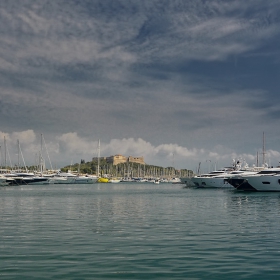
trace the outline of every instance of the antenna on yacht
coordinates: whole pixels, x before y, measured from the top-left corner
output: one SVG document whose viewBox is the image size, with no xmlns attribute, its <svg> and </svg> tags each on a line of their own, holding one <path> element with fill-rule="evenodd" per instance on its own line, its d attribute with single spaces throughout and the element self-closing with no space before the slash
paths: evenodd
<svg viewBox="0 0 280 280">
<path fill-rule="evenodd" d="M 201 162 L 199 162 L 198 170 L 198 174 L 200 174 L 200 168 Z"/>
</svg>

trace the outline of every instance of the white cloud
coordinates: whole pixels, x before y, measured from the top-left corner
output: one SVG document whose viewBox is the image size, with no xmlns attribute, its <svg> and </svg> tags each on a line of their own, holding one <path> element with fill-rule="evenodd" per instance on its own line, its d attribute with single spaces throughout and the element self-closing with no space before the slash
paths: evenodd
<svg viewBox="0 0 280 280">
<path fill-rule="evenodd" d="M 218 168 L 231 165 L 233 159 L 237 159 L 246 162 L 250 165 L 256 164 L 256 155 L 245 153 L 237 153 L 228 147 L 221 145 L 214 147 L 210 150 L 202 149 L 189 149 L 174 143 L 154 145 L 144 139 L 125 138 L 121 139 L 113 139 L 108 142 L 101 142 L 101 157 L 119 154 L 126 156 L 143 156 L 146 163 L 165 167 L 172 166 L 178 169 L 187 168 L 195 171 L 200 161 L 201 164 L 201 170 L 205 172 L 211 167 L 211 169 Z M 54 166 L 61 167 L 75 163 L 79 163 L 82 158 L 88 161 L 97 156 L 98 146 L 98 139 L 89 139 L 81 137 L 75 132 L 71 132 L 59 135 L 52 141 L 48 141 L 43 135 L 43 155 L 45 159 L 47 167 Z M 32 130 L 9 133 L 0 132 L 0 138 L 5 136 L 7 141 L 7 146 L 12 163 L 17 162 L 17 139 L 23 144 L 21 148 L 24 159 L 27 165 L 34 165 L 39 155 L 41 147 L 41 135 L 37 134 Z M 266 151 L 266 157 L 268 164 L 277 165 L 280 157 L 280 152 L 270 149 Z M 3 164 L 3 156 L 4 152 L 2 147 L 1 151 Z M 262 160 L 258 159 L 261 165 Z"/>
<path fill-rule="evenodd" d="M 20 143 L 29 144 L 30 144 L 34 143 L 36 139 L 36 135 L 33 130 L 29 129 L 29 130 L 18 132 L 13 132 L 10 136 L 10 140 L 13 141 L 17 141 L 15 140 L 20 139 Z"/>
<path fill-rule="evenodd" d="M 92 142 L 79 136 L 78 136 L 76 132 L 70 132 L 57 137 L 58 142 L 59 140 L 59 145 L 62 151 L 70 154 L 79 154 L 84 155 L 85 153 L 89 154 L 93 154 L 93 143 L 95 142 Z"/>
</svg>

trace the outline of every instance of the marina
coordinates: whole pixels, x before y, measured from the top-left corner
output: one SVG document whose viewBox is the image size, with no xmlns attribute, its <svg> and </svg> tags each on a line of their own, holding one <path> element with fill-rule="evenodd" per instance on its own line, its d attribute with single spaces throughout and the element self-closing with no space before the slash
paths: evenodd
<svg viewBox="0 0 280 280">
<path fill-rule="evenodd" d="M 279 76 L 280 2 L 276 0 L 269 1 L 173 0 L 126 1 L 122 0 L 66 1 L 2 0 L 0 12 L 1 30 L 0 113 L 0 280 L 97 280 L 101 279 L 190 280 L 280 280 L 280 238 L 280 134 L 278 129 L 280 114 Z"/>
</svg>

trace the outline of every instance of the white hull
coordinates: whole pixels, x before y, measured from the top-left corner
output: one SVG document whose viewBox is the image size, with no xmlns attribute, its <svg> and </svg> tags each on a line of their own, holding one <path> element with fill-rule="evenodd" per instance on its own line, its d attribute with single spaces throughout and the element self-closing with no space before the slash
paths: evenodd
<svg viewBox="0 0 280 280">
<path fill-rule="evenodd" d="M 240 170 L 234 170 L 234 171 L 222 173 L 218 175 L 212 176 L 196 176 L 192 178 L 191 177 L 191 181 L 195 186 L 199 187 L 208 188 L 227 188 L 234 189 L 234 188 L 227 180 L 227 179 L 236 177 L 237 176 L 250 175 L 258 173 L 254 171 Z"/>
<path fill-rule="evenodd" d="M 179 178 L 173 178 L 168 181 L 170 183 L 181 183 L 181 179 Z"/>
<path fill-rule="evenodd" d="M 93 177 L 88 177 L 84 176 L 82 177 L 56 177 L 50 178 L 50 184 L 91 184 L 96 183 L 97 179 Z"/>
<path fill-rule="evenodd" d="M 75 180 L 75 184 L 92 184 L 97 182 L 97 178 L 90 177 L 84 176 L 82 177 L 77 177 Z"/>
<path fill-rule="evenodd" d="M 75 179 L 76 178 L 71 177 L 67 178 L 68 177 L 54 177 L 49 179 L 51 185 L 52 184 L 73 184 Z"/>
<path fill-rule="evenodd" d="M 276 174 L 278 175 L 263 175 L 249 176 L 242 178 L 244 183 L 241 182 L 243 181 L 240 181 L 240 187 L 237 187 L 238 190 L 252 191 L 267 192 L 279 192 L 280 190 L 280 174 Z"/>
<path fill-rule="evenodd" d="M 247 182 L 257 191 L 280 191 L 280 175 L 267 175 L 265 176 L 256 176 L 246 177 Z"/>
<path fill-rule="evenodd" d="M 201 177 L 193 177 L 192 179 L 191 177 L 191 181 L 195 186 L 199 187 L 208 188 L 232 188 L 233 190 L 233 186 L 229 184 L 229 183 L 225 181 L 225 178 L 221 178 Z"/>
<path fill-rule="evenodd" d="M 113 179 L 109 180 L 109 183 L 119 183 L 121 181 L 118 179 Z"/>
</svg>

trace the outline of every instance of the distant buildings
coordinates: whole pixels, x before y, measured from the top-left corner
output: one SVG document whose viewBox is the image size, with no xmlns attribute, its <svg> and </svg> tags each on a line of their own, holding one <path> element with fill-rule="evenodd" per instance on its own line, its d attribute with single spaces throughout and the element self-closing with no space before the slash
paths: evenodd
<svg viewBox="0 0 280 280">
<path fill-rule="evenodd" d="M 134 163 L 145 164 L 144 159 L 144 157 L 131 157 L 133 156 L 126 157 L 122 155 L 118 154 L 119 155 L 116 155 L 108 157 L 102 157 L 101 159 L 107 160 L 105 161 L 108 163 L 110 163 L 114 165 L 117 165 L 121 163 L 125 163 L 129 162 Z M 95 157 L 94 156 L 93 160 L 97 160 L 99 158 Z"/>
</svg>

